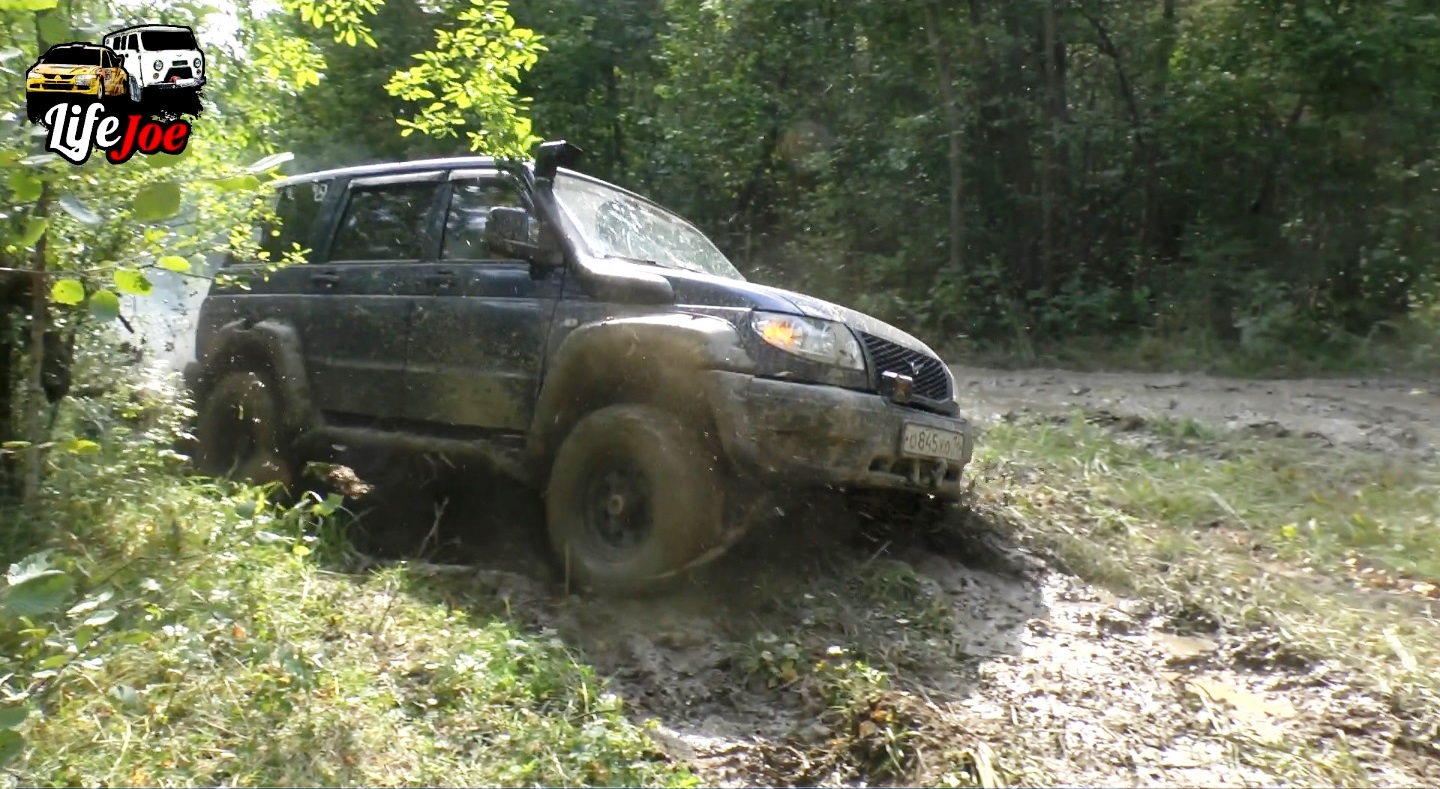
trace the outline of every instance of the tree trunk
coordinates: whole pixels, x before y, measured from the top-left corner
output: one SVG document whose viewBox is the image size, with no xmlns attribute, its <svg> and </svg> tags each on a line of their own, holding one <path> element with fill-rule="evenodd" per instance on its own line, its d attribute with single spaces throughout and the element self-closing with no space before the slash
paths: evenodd
<svg viewBox="0 0 1440 789">
<path fill-rule="evenodd" d="M 934 53 L 937 80 L 947 126 L 949 181 L 949 246 L 948 269 L 957 274 L 964 270 L 965 223 L 964 218 L 964 181 L 962 136 L 964 129 L 964 120 L 954 88 L 954 71 L 949 52 L 941 35 L 940 16 L 936 2 L 932 1 L 925 5 L 926 28 L 930 45 Z"/>
<path fill-rule="evenodd" d="M 45 258 L 48 230 L 34 244 L 30 297 L 30 361 L 25 409 L 26 438 L 29 442 L 26 452 L 23 499 L 27 505 L 34 505 L 39 499 L 43 453 L 41 446 L 44 442 L 46 428 L 43 415 L 46 400 L 44 387 L 45 338 L 49 320 L 49 291 L 45 286 L 46 263 Z M 42 219 L 48 217 L 51 194 L 50 186 L 48 182 L 42 184 L 42 192 L 33 215 Z"/>
</svg>

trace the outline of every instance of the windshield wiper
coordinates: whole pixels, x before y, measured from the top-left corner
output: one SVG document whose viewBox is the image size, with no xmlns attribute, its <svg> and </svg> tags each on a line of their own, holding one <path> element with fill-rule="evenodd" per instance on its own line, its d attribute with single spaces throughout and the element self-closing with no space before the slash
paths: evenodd
<svg viewBox="0 0 1440 789">
<path fill-rule="evenodd" d="M 655 260 L 625 255 L 613 254 L 599 256 L 603 259 L 613 259 L 642 264 L 660 267 L 669 267 Z"/>
</svg>

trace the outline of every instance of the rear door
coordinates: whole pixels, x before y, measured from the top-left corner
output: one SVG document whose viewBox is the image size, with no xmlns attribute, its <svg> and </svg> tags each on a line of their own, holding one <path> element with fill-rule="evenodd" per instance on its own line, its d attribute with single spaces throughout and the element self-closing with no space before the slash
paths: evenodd
<svg viewBox="0 0 1440 789">
<path fill-rule="evenodd" d="M 303 317 L 306 364 L 317 405 L 332 418 L 359 417 L 371 419 L 398 419 L 404 413 L 406 344 L 417 297 L 411 279 L 423 260 L 433 259 L 439 218 L 434 209 L 445 185 L 443 171 L 351 180 L 345 188 L 333 234 L 307 276 L 307 314 Z"/>
<path fill-rule="evenodd" d="M 425 296 L 418 300 L 407 355 L 405 414 L 408 419 L 508 432 L 528 430 L 539 385 L 547 334 L 563 284 L 563 266 L 538 271 L 524 260 L 506 258 L 486 249 L 484 233 L 488 209 L 499 206 L 522 207 L 536 215 L 527 190 L 516 178 L 492 169 L 452 171 L 442 191 L 443 221 L 438 258 L 416 268 L 411 279 Z"/>
</svg>

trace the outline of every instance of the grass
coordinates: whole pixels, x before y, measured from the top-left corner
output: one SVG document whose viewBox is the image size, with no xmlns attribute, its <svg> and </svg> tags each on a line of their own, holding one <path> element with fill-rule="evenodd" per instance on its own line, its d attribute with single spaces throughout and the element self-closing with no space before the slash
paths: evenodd
<svg viewBox="0 0 1440 789">
<path fill-rule="evenodd" d="M 1387 701 L 1398 717 L 1418 723 L 1440 713 L 1440 632 L 1427 610 L 1440 595 L 1440 471 L 1433 463 L 1324 449 L 1302 440 L 1257 439 L 1162 426 L 1162 447 L 1127 442 L 1077 416 L 1067 421 L 1034 421 L 999 425 L 989 432 L 977 455 L 979 503 L 1020 524 L 1027 540 L 1053 554 L 1086 580 L 1154 602 L 1175 630 L 1226 634 L 1249 640 L 1253 654 L 1237 656 L 1254 663 L 1312 664 L 1325 659 L 1345 665 Z"/>
<path fill-rule="evenodd" d="M 9 708 L 33 710 L 17 730 L 25 739 L 8 767 L 23 785 L 691 785 L 695 779 L 657 754 L 644 730 L 628 722 L 622 702 L 552 633 L 530 631 L 509 617 L 501 600 L 402 567 L 357 575 L 333 570 L 346 548 L 328 532 L 327 503 L 279 512 L 249 487 L 224 488 L 179 476 L 156 444 L 112 431 L 101 454 L 55 456 L 44 509 L 7 512 L 5 558 L 14 561 L 41 542 L 52 548 L 48 561 L 74 579 L 76 588 L 59 610 L 80 603 L 73 613 L 0 621 L 0 671 Z"/>
</svg>

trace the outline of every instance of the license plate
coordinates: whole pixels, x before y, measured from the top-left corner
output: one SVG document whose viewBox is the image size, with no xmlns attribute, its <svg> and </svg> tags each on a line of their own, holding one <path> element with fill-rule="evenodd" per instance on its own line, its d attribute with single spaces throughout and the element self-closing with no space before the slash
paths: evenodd
<svg viewBox="0 0 1440 789">
<path fill-rule="evenodd" d="M 965 439 L 961 433 L 913 424 L 906 424 L 902 431 L 901 450 L 904 455 L 944 459 L 961 463 L 965 458 Z"/>
</svg>

